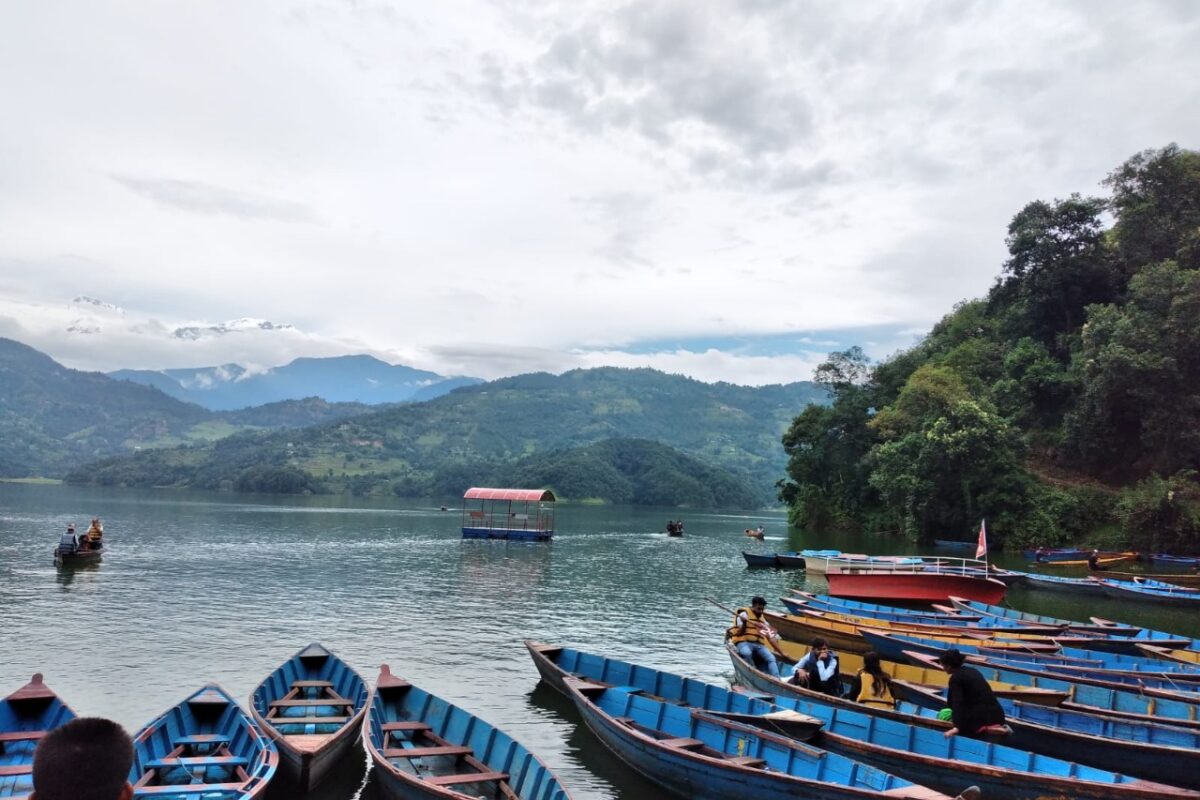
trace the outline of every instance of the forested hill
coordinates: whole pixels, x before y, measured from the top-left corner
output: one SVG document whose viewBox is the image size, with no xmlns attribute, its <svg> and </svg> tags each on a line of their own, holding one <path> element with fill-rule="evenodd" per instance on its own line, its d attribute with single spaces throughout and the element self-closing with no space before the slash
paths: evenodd
<svg viewBox="0 0 1200 800">
<path fill-rule="evenodd" d="M 831 407 L 810 407 L 794 421 L 785 438 L 791 480 L 782 491 L 796 523 L 901 531 L 913 539 L 968 538 L 986 517 L 990 533 L 1010 546 L 1080 542 L 1179 552 L 1200 550 L 1200 185 L 1200 153 L 1170 146 L 1136 155 L 1113 171 L 1103 184 L 1108 194 L 1031 202 L 1015 215 L 1006 233 L 1009 256 L 987 298 L 961 303 L 918 345 L 871 368 L 858 349 L 833 354 L 816 376 L 835 393 Z"/>
<path fill-rule="evenodd" d="M 171 398 L 155 388 L 64 367 L 45 354 L 16 341 L 0 337 L 0 477 L 58 477 L 86 462 L 107 456 L 192 441 L 212 440 L 242 430 L 310 425 L 364 412 L 370 407 L 359 404 L 331 404 L 317 398 L 284 402 L 237 412 L 218 413 Z"/>
<path fill-rule="evenodd" d="M 527 456 L 580 447 L 611 439 L 635 438 L 665 444 L 713 467 L 724 469 L 753 486 L 762 504 L 774 500 L 774 483 L 783 476 L 786 457 L 778 441 L 797 411 L 811 402 L 826 402 L 826 390 L 809 382 L 755 388 L 705 383 L 648 369 L 601 368 L 568 372 L 562 375 L 530 374 L 461 389 L 424 403 L 402 406 L 332 424 L 270 436 L 239 436 L 213 445 L 112 461 L 72 475 L 72 480 L 110 484 L 151 485 L 166 483 L 207 488 L 247 486 L 247 480 L 264 490 L 373 492 L 392 491 L 408 495 L 458 493 L 498 465 L 514 464 Z"/>
</svg>

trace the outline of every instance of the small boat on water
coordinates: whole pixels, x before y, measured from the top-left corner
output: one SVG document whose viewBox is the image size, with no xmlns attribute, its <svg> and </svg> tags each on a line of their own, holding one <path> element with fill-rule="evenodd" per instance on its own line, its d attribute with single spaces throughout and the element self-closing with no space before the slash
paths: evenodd
<svg viewBox="0 0 1200 800">
<path fill-rule="evenodd" d="M 1187 797 L 1170 787 L 1054 758 L 1032 758 L 1006 744 L 991 744 L 963 738 L 947 739 L 943 734 L 947 723 L 916 716 L 924 710 L 913 708 L 907 719 L 896 713 L 873 715 L 871 709 L 857 704 L 741 693 L 649 667 L 565 648 L 526 642 L 540 674 L 547 683 L 569 694 L 568 682 L 574 679 L 634 695 L 643 693 L 670 704 L 692 706 L 695 713 L 781 732 L 832 753 L 863 762 L 946 793 L 961 791 L 967 783 L 979 786 L 985 798 L 1024 798 L 1068 795 L 1075 798 L 1111 798 L 1114 786 L 1120 786 L 1124 797 Z"/>
<path fill-rule="evenodd" d="M 1138 559 L 1152 563 L 1191 567 L 1200 567 L 1200 557 L 1196 556 L 1182 556 L 1166 554 L 1150 554 L 1140 556 Z"/>
<path fill-rule="evenodd" d="M 822 610 L 846 611 L 848 613 L 860 613 L 866 616 L 902 617 L 918 622 L 957 624 L 962 620 L 977 621 L 982 617 L 957 610 L 918 610 L 896 606 L 879 604 L 842 598 L 836 598 L 792 588 L 791 594 L 796 598 Z"/>
<path fill-rule="evenodd" d="M 103 545 L 91 546 L 70 531 L 61 535 L 60 540 L 53 553 L 55 564 L 61 567 L 89 565 L 99 563 L 102 559 L 105 549 Z"/>
<path fill-rule="evenodd" d="M 1104 591 L 1097 583 L 1089 578 L 1075 578 L 1014 571 L 1023 576 L 1025 585 L 1045 591 L 1068 593 L 1083 596 L 1105 596 Z M 965 598 L 969 599 L 978 600 L 978 598 Z"/>
<path fill-rule="evenodd" d="M 508 735 L 475 716 L 395 676 L 387 665 L 383 665 L 370 698 L 362 732 L 381 789 L 387 797 L 412 799 L 447 800 L 570 800 L 570 795 L 546 765 Z"/>
<path fill-rule="evenodd" d="M 794 551 L 783 553 L 768 553 L 760 554 L 743 551 L 742 554 L 748 567 L 772 567 L 794 569 L 805 569 L 805 559 Z"/>
<path fill-rule="evenodd" d="M 1108 597 L 1124 600 L 1130 600 L 1159 605 L 1193 608 L 1200 609 L 1200 591 L 1195 589 L 1179 587 L 1163 588 L 1143 582 L 1139 583 L 1130 583 L 1093 578 L 1093 580 L 1101 587 L 1101 591 Z"/>
<path fill-rule="evenodd" d="M 1004 607 L 984 604 L 959 598 L 951 598 L 951 604 L 967 613 L 1027 621 L 1035 624 L 1052 623 L 1057 622 L 1067 624 L 1072 631 L 1094 632 L 1102 634 L 1110 644 L 1116 639 L 1121 638 L 1129 640 L 1124 646 L 1132 645 L 1132 649 L 1120 649 L 1119 652 L 1137 654 L 1142 652 L 1141 647 L 1147 645 L 1170 649 L 1185 649 L 1192 645 L 1192 640 L 1169 632 L 1147 629 L 1129 627 L 1098 617 L 1092 617 L 1093 626 L 1076 622 L 1022 612 Z"/>
<path fill-rule="evenodd" d="M 874 556 L 865 554 L 847 553 L 837 550 L 816 550 L 806 549 L 799 552 L 805 558 L 808 571 L 815 574 L 824 574 L 833 566 L 871 566 L 890 567 L 900 565 L 916 568 L 924 564 L 924 558 L 908 556 Z"/>
<path fill-rule="evenodd" d="M 134 787 L 134 798 L 171 798 L 175 800 L 246 800 L 265 797 L 266 790 L 277 769 L 279 756 L 274 744 L 241 709 L 233 698 L 214 684 L 210 683 L 146 725 L 134 735 L 135 754 L 129 779 Z"/>
<path fill-rule="evenodd" d="M 1104 570 L 1094 575 L 1102 578 L 1129 581 L 1136 581 L 1140 579 L 1152 580 L 1183 587 L 1200 588 L 1200 573 L 1138 573 Z"/>
<path fill-rule="evenodd" d="M 357 749 L 368 695 L 367 687 L 358 673 L 319 644 L 313 643 L 298 652 L 272 672 L 254 691 L 250 698 L 250 708 L 254 721 L 275 743 L 279 751 L 281 771 L 303 793 L 321 782 L 333 765 L 352 750 Z"/>
<path fill-rule="evenodd" d="M 44 683 L 42 673 L 35 673 L 29 683 L 0 700 L 0 798 L 26 798 L 32 791 L 32 769 L 34 752 L 38 743 L 52 730 L 74 719 L 77 715 Z"/>
<path fill-rule="evenodd" d="M 748 528 L 744 530 L 744 535 L 747 537 L 762 540 L 765 538 L 765 532 L 761 529 L 750 529 Z"/>
<path fill-rule="evenodd" d="M 939 800 L 946 795 L 862 763 L 743 722 L 656 699 L 635 686 L 611 686 L 567 676 L 561 679 L 588 729 L 621 760 L 671 794 L 691 800 L 860 800 L 883 797 Z"/>
<path fill-rule="evenodd" d="M 827 568 L 828 593 L 834 597 L 864 600 L 881 600 L 930 603 L 947 601 L 950 596 L 964 597 L 992 604 L 1000 602 L 1008 589 L 1005 583 L 975 571 L 967 564 L 955 565 L 941 564 L 897 565 L 891 567 L 832 565 Z"/>
<path fill-rule="evenodd" d="M 1022 555 L 1026 560 L 1045 563 L 1059 561 L 1082 560 L 1085 564 L 1087 557 L 1091 554 L 1091 549 L 1069 548 L 1038 548 L 1022 550 Z"/>
</svg>

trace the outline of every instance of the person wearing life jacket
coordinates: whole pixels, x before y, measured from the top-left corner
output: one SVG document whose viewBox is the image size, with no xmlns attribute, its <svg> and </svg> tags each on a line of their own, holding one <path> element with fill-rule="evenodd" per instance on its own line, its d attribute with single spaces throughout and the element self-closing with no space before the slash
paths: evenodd
<svg viewBox="0 0 1200 800">
<path fill-rule="evenodd" d="M 766 601 L 763 597 L 754 596 L 749 608 L 743 607 L 734 611 L 734 625 L 727 630 L 727 638 L 743 659 L 774 677 L 779 677 L 778 663 L 769 646 L 773 632 L 764 616 Z"/>
<path fill-rule="evenodd" d="M 102 538 L 103 536 L 103 529 L 102 522 L 97 518 L 93 518 L 89 528 L 85 534 L 89 549 L 98 550 L 103 546 Z"/>
<path fill-rule="evenodd" d="M 865 654 L 863 658 L 863 667 L 857 674 L 858 683 L 859 687 L 855 698 L 857 702 L 874 707 L 892 709 L 895 705 L 895 700 L 891 692 L 891 678 L 881 667 L 879 654 L 872 651 Z"/>
</svg>

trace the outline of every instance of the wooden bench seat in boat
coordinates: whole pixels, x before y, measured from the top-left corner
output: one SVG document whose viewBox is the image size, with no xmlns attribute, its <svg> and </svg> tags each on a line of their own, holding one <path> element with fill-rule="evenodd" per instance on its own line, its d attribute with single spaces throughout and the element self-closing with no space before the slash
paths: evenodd
<svg viewBox="0 0 1200 800">
<path fill-rule="evenodd" d="M 13 742 L 20 741 L 28 741 L 39 740 L 45 737 L 46 731 L 26 731 L 0 732 L 0 743 L 11 741 Z"/>
<path fill-rule="evenodd" d="M 332 682 L 321 680 L 296 680 L 291 683 L 291 688 L 332 688 L 334 684 Z"/>
<path fill-rule="evenodd" d="M 146 769 L 166 769 L 177 767 L 240 766 L 244 767 L 249 765 L 248 759 L 235 756 L 182 756 L 178 757 L 168 757 L 150 761 L 146 763 Z"/>
<path fill-rule="evenodd" d="M 424 782 L 437 786 L 449 786 L 472 783 L 494 781 L 507 781 L 509 777 L 508 773 L 494 771 L 490 772 L 464 773 L 439 776 L 424 777 Z"/>
<path fill-rule="evenodd" d="M 398 721 L 394 722 L 388 722 L 381 725 L 382 732 L 405 731 L 418 731 L 431 730 L 431 726 L 427 723 L 416 721 Z"/>
<path fill-rule="evenodd" d="M 229 736 L 217 734 L 195 734 L 178 737 L 172 741 L 173 745 L 177 746 L 200 745 L 226 745 L 230 744 L 231 740 Z"/>
<path fill-rule="evenodd" d="M 701 746 L 704 744 L 701 740 L 684 737 L 677 737 L 673 738 L 666 738 L 658 740 L 658 744 L 683 749 L 688 749 Z"/>
<path fill-rule="evenodd" d="M 404 758 L 409 759 L 436 756 L 450 756 L 467 755 L 473 753 L 473 748 L 467 746 L 447 745 L 406 748 L 386 748 L 381 752 L 385 758 Z"/>
<path fill-rule="evenodd" d="M 269 705 L 273 708 L 298 707 L 341 706 L 352 706 L 353 702 L 345 699 L 325 698 L 317 699 L 292 699 L 271 701 Z"/>
<path fill-rule="evenodd" d="M 151 794 L 156 795 L 196 795 L 224 791 L 234 793 L 239 792 L 245 788 L 244 783 L 205 784 L 188 784 L 170 785 L 138 786 L 135 791 L 137 795 Z"/>
<path fill-rule="evenodd" d="M 287 717 L 271 718 L 271 723 L 277 727 L 289 725 L 326 724 L 343 724 L 353 718 L 349 716 L 305 716 L 303 717 Z"/>
<path fill-rule="evenodd" d="M 767 762 L 763 759 L 749 756 L 737 756 L 727 759 L 728 762 L 736 765 L 750 767 L 756 767 L 764 765 Z"/>
<path fill-rule="evenodd" d="M 22 765 L 10 765 L 0 766 L 0 777 L 6 777 L 32 774 L 32 764 L 24 764 Z"/>
</svg>

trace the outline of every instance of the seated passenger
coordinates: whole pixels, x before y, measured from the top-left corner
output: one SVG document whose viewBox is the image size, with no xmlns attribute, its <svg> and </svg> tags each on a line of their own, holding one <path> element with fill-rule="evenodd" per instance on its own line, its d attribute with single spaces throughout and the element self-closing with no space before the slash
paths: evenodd
<svg viewBox="0 0 1200 800">
<path fill-rule="evenodd" d="M 100 549 L 102 546 L 103 528 L 102 523 L 98 518 L 94 518 L 91 522 L 91 524 L 85 535 L 88 545 L 90 549 Z"/>
<path fill-rule="evenodd" d="M 797 662 L 789 679 L 790 683 L 832 696 L 840 696 L 841 688 L 838 657 L 830 649 L 826 640 L 818 637 L 813 640 L 812 649 Z"/>
<path fill-rule="evenodd" d="M 733 626 L 727 630 L 726 635 L 729 642 L 734 645 L 737 652 L 745 661 L 774 677 L 779 677 L 778 663 L 770 648 L 771 638 L 774 634 L 764 617 L 766 601 L 763 597 L 752 597 L 751 608 L 740 608 L 735 611 Z"/>
<path fill-rule="evenodd" d="M 857 702 L 881 708 L 893 708 L 895 704 L 891 691 L 891 678 L 881 667 L 879 654 L 872 651 L 864 654 L 863 667 L 857 674 L 859 688 L 855 698 Z"/>
</svg>

